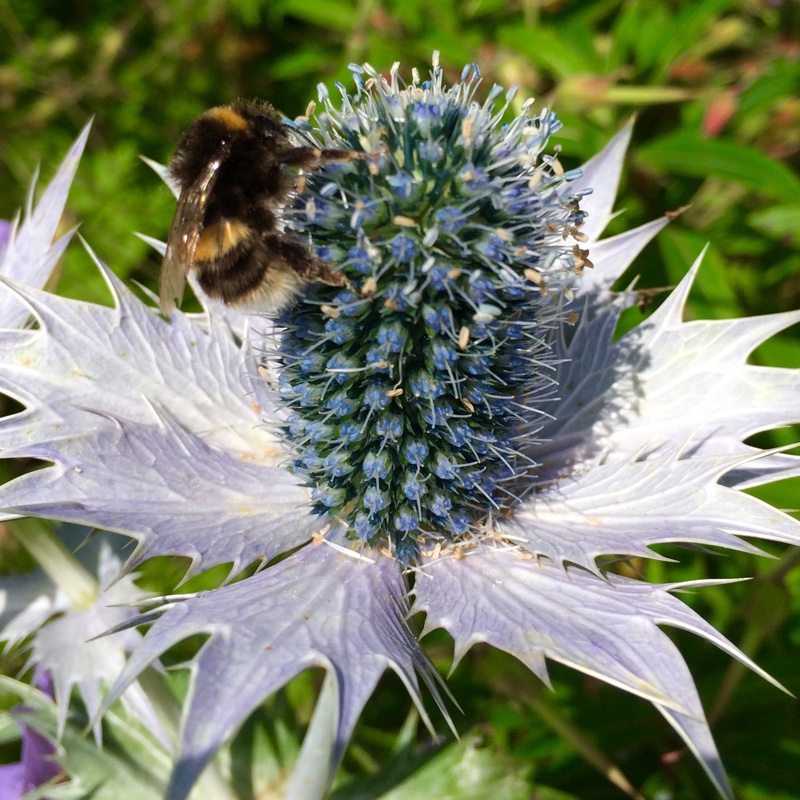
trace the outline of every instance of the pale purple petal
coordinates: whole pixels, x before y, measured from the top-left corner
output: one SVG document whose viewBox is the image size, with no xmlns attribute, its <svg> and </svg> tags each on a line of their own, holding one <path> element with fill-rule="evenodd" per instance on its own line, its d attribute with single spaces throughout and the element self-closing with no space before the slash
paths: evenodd
<svg viewBox="0 0 800 800">
<path fill-rule="evenodd" d="M 101 687 L 108 688 L 119 676 L 125 662 L 125 653 L 135 650 L 142 638 L 136 630 L 127 630 L 120 637 L 94 639 L 112 627 L 119 626 L 136 616 L 136 609 L 120 607 L 142 597 L 142 591 L 135 586 L 130 577 L 122 577 L 110 588 L 101 588 L 92 604 L 84 609 L 71 608 L 38 630 L 31 643 L 28 664 L 35 666 L 35 681 L 47 676 L 52 679 L 53 693 L 58 711 L 58 736 L 63 735 L 72 689 L 76 687 L 90 715 L 96 714 L 101 698 Z M 155 713 L 138 686 L 133 686 L 123 699 L 151 729 L 164 738 Z M 118 575 L 121 563 L 105 541 L 99 553 L 99 577 L 102 582 Z M 100 741 L 100 725 L 95 724 L 95 738 Z"/>
<path fill-rule="evenodd" d="M 125 653 L 138 647 L 141 636 L 134 630 L 113 639 L 89 640 L 138 615 L 133 608 L 110 607 L 129 603 L 143 595 L 129 577 L 118 578 L 122 561 L 112 551 L 108 540 L 95 538 L 86 543 L 87 530 L 59 529 L 61 542 L 68 548 L 83 540 L 85 545 L 78 550 L 77 558 L 98 580 L 98 592 L 81 606 L 74 605 L 63 591 L 42 571 L 0 580 L 0 639 L 13 644 L 28 636 L 32 636 L 26 668 L 35 667 L 34 682 L 46 681 L 57 706 L 58 736 L 63 733 L 73 688 L 77 688 L 91 715 L 97 710 L 103 686 L 108 687 L 118 676 L 125 662 Z M 132 685 L 122 697 L 124 704 L 163 741 L 166 737 L 150 703 L 138 685 Z M 100 723 L 95 725 L 95 735 L 99 742 Z"/>
<path fill-rule="evenodd" d="M 587 297 L 592 305 L 606 304 L 610 301 L 609 290 L 616 280 L 621 277 L 646 245 L 671 221 L 666 216 L 613 237 L 594 242 L 589 245 L 589 257 L 594 266 L 584 270 L 575 285 L 575 297 L 580 298 Z"/>
<path fill-rule="evenodd" d="M 336 745 L 329 757 L 331 778 L 363 707 L 386 668 L 396 672 L 419 706 L 418 672 L 435 692 L 431 666 L 404 622 L 408 611 L 401 569 L 396 561 L 377 555 L 374 561 L 357 560 L 323 545 L 307 547 L 271 568 L 241 582 L 192 597 L 171 606 L 151 628 L 110 695 L 116 695 L 157 656 L 186 637 L 205 633 L 211 635 L 192 665 L 192 682 L 183 724 L 179 758 L 167 795 L 170 800 L 182 800 L 211 756 L 265 697 L 308 667 L 322 666 L 335 678 L 339 699 Z"/>
<path fill-rule="evenodd" d="M 570 193 L 577 193 L 583 190 L 591 190 L 590 194 L 581 199 L 581 209 L 587 213 L 587 219 L 581 231 L 588 237 L 590 243 L 598 239 L 613 215 L 612 211 L 624 162 L 625 155 L 634 126 L 630 123 L 615 135 L 602 151 L 589 160 L 582 168 L 582 176 L 566 185 Z"/>
<path fill-rule="evenodd" d="M 169 323 L 135 297 L 99 263 L 116 300 L 113 309 L 65 299 L 20 286 L 14 288 L 28 304 L 40 326 L 35 330 L 0 332 L 0 386 L 26 406 L 24 411 L 0 422 L 0 443 L 6 456 L 35 457 L 55 462 L 55 466 L 30 474 L 0 489 L 5 508 L 102 527 L 139 538 L 140 546 L 127 569 L 156 554 L 182 554 L 194 560 L 189 574 L 217 563 L 232 562 L 234 571 L 255 558 L 270 558 L 306 540 L 316 524 L 309 514 L 309 492 L 277 464 L 285 458 L 284 449 L 275 432 L 260 425 L 261 414 L 273 412 L 274 401 L 268 380 L 250 380 L 245 370 L 254 357 L 237 343 L 224 325 L 210 325 L 207 331 L 177 312 Z"/>
<path fill-rule="evenodd" d="M 12 235 L 14 227 L 11 223 L 4 220 L 0 220 L 0 264 L 2 264 L 6 251 Z"/>
<path fill-rule="evenodd" d="M 747 489 L 784 479 L 800 476 L 800 456 L 773 453 L 765 456 L 762 451 L 757 448 L 745 448 L 754 455 L 754 458 L 740 466 L 734 468 L 722 478 L 722 482 L 729 486 L 739 489 Z"/>
<path fill-rule="evenodd" d="M 28 793 L 56 778 L 63 772 L 60 765 L 53 757 L 56 753 L 56 747 L 49 739 L 29 724 L 35 712 L 27 704 L 11 709 L 16 723 L 22 731 L 21 761 L 12 764 L 0 765 L 0 800 L 20 800 Z M 41 694 L 37 693 L 35 689 L 26 687 L 26 691 L 30 693 L 33 702 L 46 702 L 53 694 L 52 682 L 49 675 L 45 673 L 36 681 Z"/>
<path fill-rule="evenodd" d="M 34 211 L 30 207 L 22 225 L 11 235 L 9 244 L 0 258 L 0 275 L 40 289 L 45 285 L 70 239 L 72 232 L 53 242 L 63 211 L 69 190 L 89 133 L 91 125 L 87 125 L 73 145 L 52 181 L 44 192 Z M 21 326 L 30 314 L 6 288 L 0 288 L 0 327 L 12 328 Z"/>
<path fill-rule="evenodd" d="M 800 421 L 800 370 L 752 366 L 746 362 L 751 352 L 765 340 L 800 320 L 800 311 L 738 320 L 682 321 L 686 301 L 699 261 L 665 303 L 646 321 L 616 342 L 612 341 L 622 303 L 582 317 L 570 342 L 563 346 L 563 361 L 559 364 L 557 382 L 561 392 L 558 402 L 541 406 L 551 417 L 537 422 L 539 442 L 530 450 L 544 465 L 539 477 L 545 481 L 570 467 L 602 457 L 606 460 L 627 459 L 644 449 L 651 452 L 679 448 L 696 455 L 741 455 L 743 460 L 755 451 L 741 443 L 754 433 Z M 778 463 L 788 468 L 796 462 L 767 458 L 748 464 L 748 476 L 762 472 L 768 480 L 784 476 L 775 468 Z"/>
<path fill-rule="evenodd" d="M 657 625 L 670 625 L 688 630 L 713 642 L 755 670 L 753 663 L 689 608 L 668 593 L 682 585 L 654 586 L 609 575 L 601 579 L 575 568 L 564 570 L 546 561 L 520 559 L 518 552 L 497 550 L 470 553 L 461 559 L 442 559 L 425 565 L 415 584 L 416 599 L 412 611 L 427 612 L 425 632 L 442 626 L 454 637 L 456 663 L 474 644 L 486 642 L 515 656 L 547 683 L 546 659 L 552 659 L 592 675 L 653 702 L 691 748 L 721 793 L 728 797 L 732 795 L 691 676 L 676 647 Z"/>
<path fill-rule="evenodd" d="M 53 743 L 43 735 L 25 725 L 25 731 L 23 735 L 22 765 L 30 783 L 30 788 L 43 785 L 61 774 L 62 770 L 60 766 L 52 757 L 57 752 Z"/>
<path fill-rule="evenodd" d="M 21 800 L 25 793 L 34 788 L 36 784 L 31 784 L 28 778 L 27 771 L 22 761 L 4 765 L 0 765 L 0 800 Z"/>
<path fill-rule="evenodd" d="M 800 311 L 730 320 L 704 320 L 683 322 L 685 307 L 694 276 L 700 267 L 699 258 L 689 274 L 650 318 L 620 341 L 621 351 L 627 349 L 628 374 L 624 381 L 642 396 L 643 400 L 629 406 L 631 412 L 617 415 L 609 423 L 614 428 L 607 441 L 615 449 L 630 451 L 643 441 L 665 439 L 668 446 L 689 441 L 694 452 L 701 454 L 746 453 L 742 441 L 754 433 L 800 421 L 800 371 L 795 369 L 760 367 L 747 364 L 747 359 L 758 345 L 800 320 Z"/>
<path fill-rule="evenodd" d="M 143 162 L 149 166 L 170 190 L 175 198 L 178 198 L 180 191 L 179 185 L 177 184 L 167 166 L 144 156 L 140 156 Z"/>
<path fill-rule="evenodd" d="M 154 555 L 180 554 L 193 559 L 188 575 L 216 564 L 232 562 L 233 573 L 256 559 L 268 560 L 308 539 L 320 522 L 310 514 L 309 491 L 285 469 L 265 466 L 206 445 L 200 438 L 181 429 L 171 417 L 158 417 L 151 411 L 151 425 L 104 417 L 105 427 L 80 435 L 66 436 L 48 443 L 21 444 L 6 455 L 55 461 L 56 465 L 30 473 L 0 487 L 0 507 L 20 513 L 100 527 L 136 538 L 140 544 L 126 564 L 127 571 Z"/>
<path fill-rule="evenodd" d="M 67 299 L 17 286 L 15 290 L 28 304 L 40 326 L 37 330 L 0 331 L 0 388 L 26 406 L 26 410 L 1 422 L 0 447 L 12 447 L 33 440 L 44 440 L 107 426 L 103 413 L 138 421 L 152 421 L 154 408 L 166 410 L 185 428 L 207 441 L 256 462 L 274 464 L 285 452 L 275 433 L 261 426 L 261 413 L 273 410 L 258 408 L 252 400 L 252 381 L 245 373 L 245 353 L 223 326 L 214 326 L 206 332 L 177 312 L 169 323 L 135 297 L 104 266 L 100 265 L 117 302 L 113 309 Z"/>
<path fill-rule="evenodd" d="M 648 547 L 653 544 L 667 542 L 689 542 L 758 553 L 758 549 L 737 537 L 746 536 L 800 545 L 800 522 L 756 498 L 720 484 L 719 478 L 740 460 L 735 457 L 702 457 L 682 458 L 680 453 L 662 453 L 645 460 L 623 460 L 590 466 L 543 488 L 520 505 L 512 518 L 501 523 L 502 529 L 526 550 L 535 555 L 543 555 L 556 562 L 572 562 L 596 571 L 595 559 L 604 553 L 658 558 Z"/>
<path fill-rule="evenodd" d="M 25 723 L 26 712 L 22 710 L 17 716 L 17 723 L 22 730 L 22 749 L 20 762 L 0 766 L 0 800 L 21 800 L 28 793 L 56 778 L 63 772 L 60 766 L 53 758 L 56 749 L 53 743 L 43 735 Z"/>
<path fill-rule="evenodd" d="M 22 575 L 11 575 L 0 579 L 0 639 L 13 645 L 35 632 L 53 615 L 66 610 L 69 606 L 68 598 L 64 592 L 56 587 L 52 580 L 41 569 Z"/>
<path fill-rule="evenodd" d="M 33 572 L 0 578 L 0 640 L 15 645 L 41 628 L 52 616 L 69 611 L 70 605 L 69 597 L 44 570 L 34 570 Z M 59 526 L 54 532 L 62 546 L 72 553 L 78 563 L 99 581 L 102 587 L 109 584 L 117 575 L 121 561 L 109 551 L 109 542 L 98 537 L 89 537 L 90 531 L 84 528 Z"/>
</svg>

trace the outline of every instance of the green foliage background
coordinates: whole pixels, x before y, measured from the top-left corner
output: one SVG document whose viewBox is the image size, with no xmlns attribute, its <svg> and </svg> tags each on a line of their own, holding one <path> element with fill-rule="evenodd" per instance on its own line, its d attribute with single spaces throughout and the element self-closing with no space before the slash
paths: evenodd
<svg viewBox="0 0 800 800">
<path fill-rule="evenodd" d="M 138 157 L 140 153 L 165 162 L 182 129 L 205 108 L 241 96 L 265 96 L 290 117 L 303 113 L 319 81 L 350 83 L 347 63 L 365 60 L 382 69 L 396 62 L 425 71 L 435 48 L 456 79 L 464 63 L 479 62 L 487 91 L 495 81 L 558 111 L 565 125 L 558 138 L 566 167 L 576 166 L 599 149 L 634 112 L 638 120 L 612 232 L 627 229 L 671 210 L 688 206 L 635 264 L 640 287 L 663 288 L 677 283 L 705 243 L 711 242 L 689 309 L 695 316 L 724 317 L 800 308 L 800 179 L 796 172 L 800 147 L 800 7 L 795 0 L 515 0 L 208 0 L 115 1 L 0 0 L 0 219 L 13 217 L 40 162 L 44 178 L 51 175 L 82 125 L 94 116 L 91 138 L 71 195 L 65 228 L 80 222 L 82 235 L 119 274 L 154 288 L 159 260 L 132 232 L 165 238 L 174 205 L 170 195 Z M 479 647 L 455 672 L 450 684 L 466 713 L 455 715 L 463 743 L 437 748 L 403 718 L 409 712 L 406 694 L 388 678 L 367 711 L 345 762 L 338 798 L 480 797 L 601 800 L 626 795 L 600 775 L 619 768 L 647 799 L 711 798 L 711 786 L 659 716 L 643 702 L 554 665 L 555 694 L 544 689 L 511 658 Z M 695 673 L 726 764 L 741 800 L 793 800 L 800 797 L 800 705 L 687 635 L 674 635 Z M 800 694 L 800 557 L 774 547 L 775 559 L 669 551 L 680 564 L 632 564 L 652 580 L 756 575 L 752 582 L 703 591 L 687 600 L 796 694 Z M 251 721 L 233 745 L 234 761 L 245 771 L 259 754 L 259 731 L 288 717 L 299 726 L 313 703 L 312 679 L 299 681 Z M 109 302 L 86 253 L 72 246 L 58 288 L 67 295 Z M 800 341 L 795 331 L 759 348 L 755 362 L 800 367 Z M 798 480 L 761 493 L 785 510 L 798 508 Z M 444 637 L 431 636 L 429 650 L 446 673 L 451 653 Z M 797 430 L 765 433 L 760 443 L 787 444 L 798 441 Z M 255 780 L 240 780 L 241 798 L 255 797 Z M 627 325 L 650 312 L 632 309 Z"/>
</svg>

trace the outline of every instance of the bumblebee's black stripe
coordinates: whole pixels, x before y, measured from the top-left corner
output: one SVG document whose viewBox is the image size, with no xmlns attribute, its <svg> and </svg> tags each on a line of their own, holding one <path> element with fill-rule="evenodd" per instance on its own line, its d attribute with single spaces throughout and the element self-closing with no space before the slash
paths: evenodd
<svg viewBox="0 0 800 800">
<path fill-rule="evenodd" d="M 198 280 L 203 290 L 211 297 L 220 298 L 227 303 L 243 299 L 259 287 L 270 264 L 273 259 L 263 241 L 248 241 L 211 261 L 200 261 L 196 262 Z"/>
</svg>

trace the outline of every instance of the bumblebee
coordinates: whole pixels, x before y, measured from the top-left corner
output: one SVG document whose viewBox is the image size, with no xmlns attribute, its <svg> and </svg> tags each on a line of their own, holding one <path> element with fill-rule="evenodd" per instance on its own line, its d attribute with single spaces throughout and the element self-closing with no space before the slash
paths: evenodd
<svg viewBox="0 0 800 800">
<path fill-rule="evenodd" d="M 345 286 L 346 278 L 283 230 L 282 211 L 296 190 L 297 178 L 287 168 L 315 170 L 328 163 L 349 161 L 366 156 L 356 151 L 299 146 L 292 141 L 291 130 L 271 104 L 260 101 L 241 101 L 207 110 L 186 130 L 168 167 L 180 190 L 159 279 L 159 301 L 162 312 L 169 315 L 181 302 L 189 269 L 194 271 L 201 289 L 210 297 L 244 310 L 275 314 L 290 304 L 308 282 Z"/>
</svg>

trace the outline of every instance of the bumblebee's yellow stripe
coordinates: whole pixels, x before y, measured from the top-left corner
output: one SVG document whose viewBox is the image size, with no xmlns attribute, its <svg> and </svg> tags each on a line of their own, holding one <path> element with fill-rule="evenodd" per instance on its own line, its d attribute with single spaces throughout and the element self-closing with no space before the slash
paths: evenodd
<svg viewBox="0 0 800 800">
<path fill-rule="evenodd" d="M 238 112 L 229 106 L 219 106 L 207 110 L 202 116 L 220 123 L 230 130 L 246 130 L 249 124 L 245 118 Z"/>
<path fill-rule="evenodd" d="M 251 229 L 243 221 L 236 219 L 226 219 L 219 222 L 205 227 L 199 239 L 195 253 L 195 259 L 202 261 L 212 261 L 225 255 L 231 250 L 241 244 L 250 237 Z"/>
</svg>

